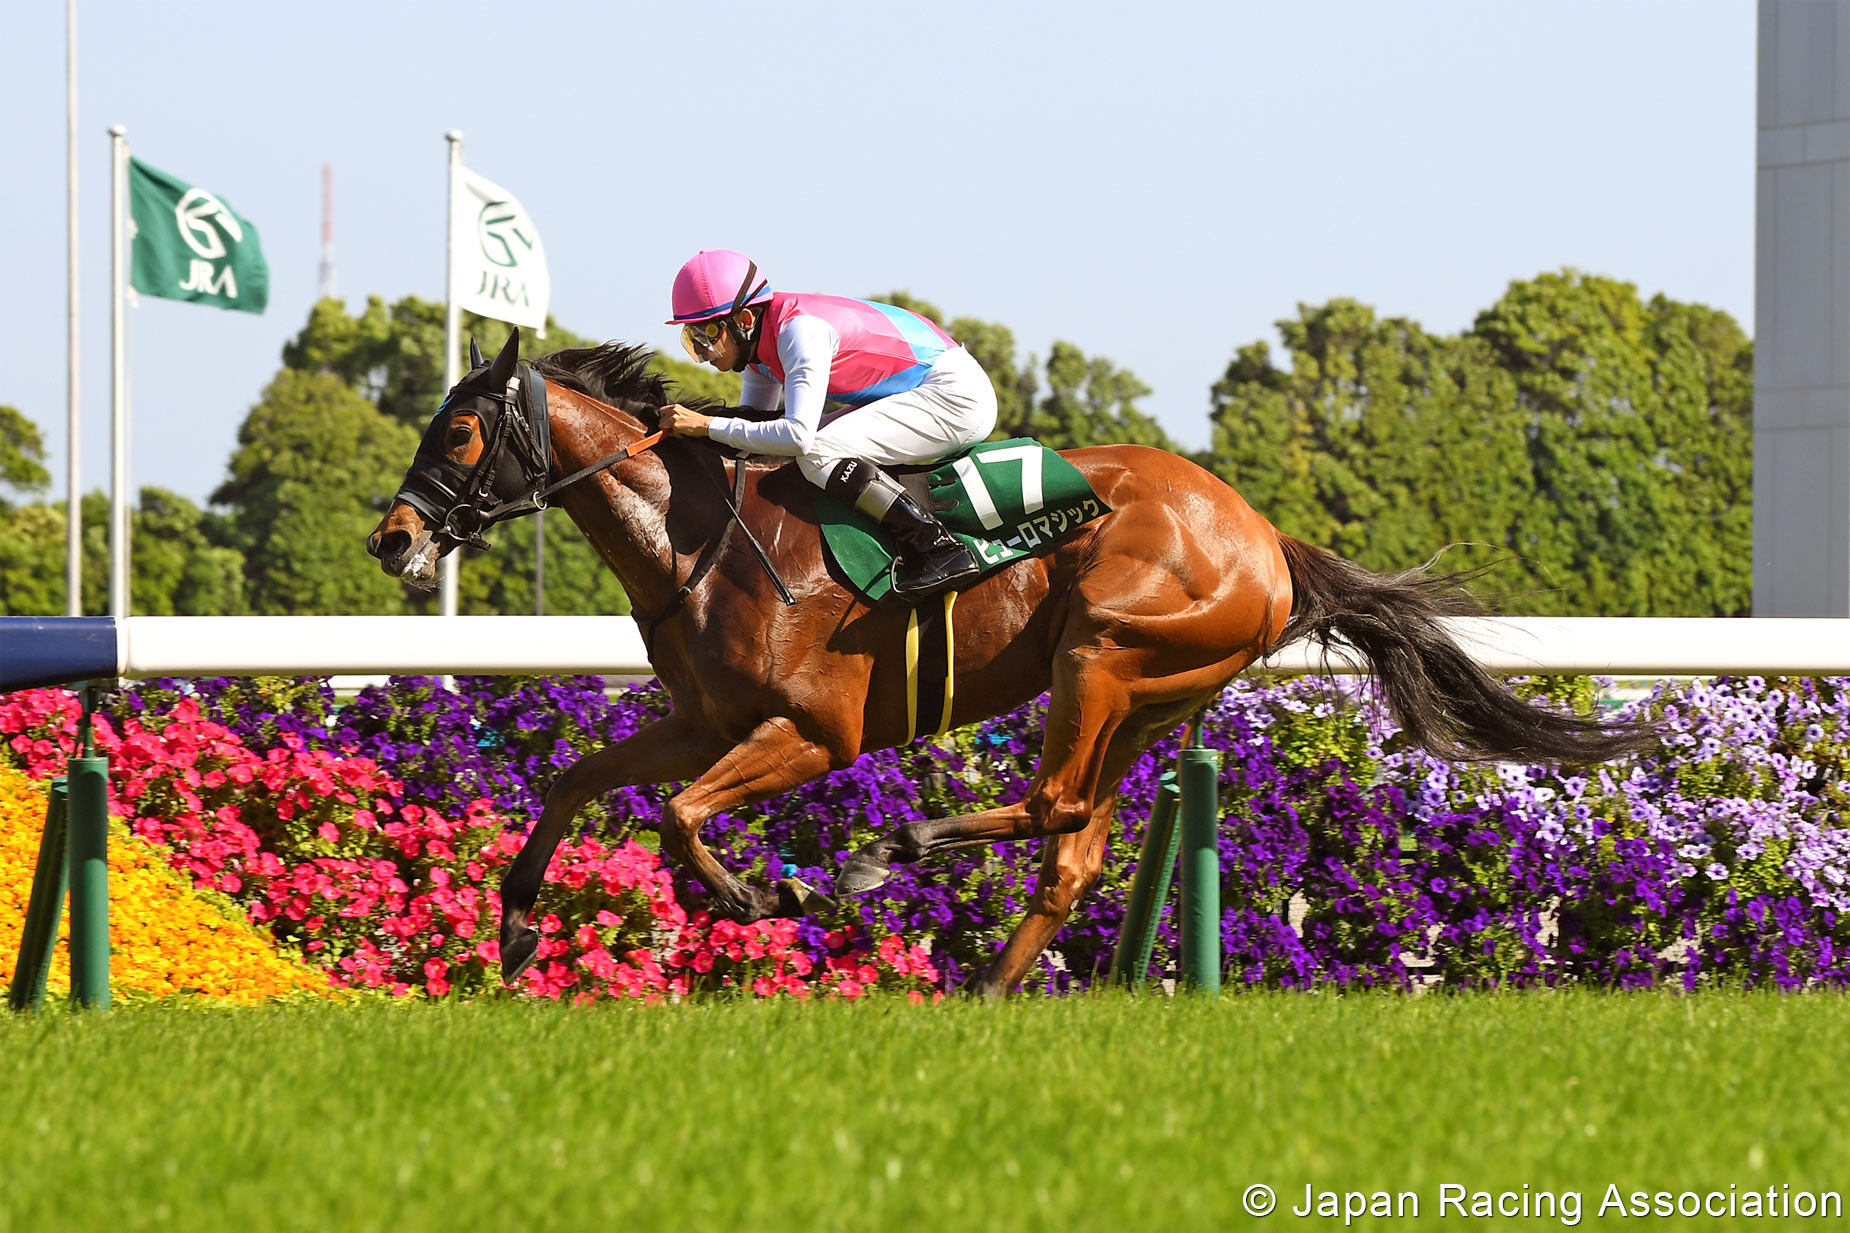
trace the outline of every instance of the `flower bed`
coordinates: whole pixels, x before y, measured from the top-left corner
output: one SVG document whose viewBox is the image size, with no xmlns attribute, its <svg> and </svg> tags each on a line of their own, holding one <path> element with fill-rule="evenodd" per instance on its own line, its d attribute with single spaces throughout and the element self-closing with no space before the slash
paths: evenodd
<svg viewBox="0 0 1850 1233">
<path fill-rule="evenodd" d="M 329 986 L 324 974 L 295 958 L 279 954 L 271 940 L 251 928 L 234 907 L 227 912 L 193 892 L 189 879 L 176 876 L 151 848 L 118 833 L 109 845 L 110 985 L 119 995 L 159 997 L 183 994 L 243 1003 L 322 992 Z M 0 765 L 0 986 L 11 986 L 48 802 L 44 794 L 19 770 Z M 66 916 L 47 980 L 48 993 L 69 993 L 68 920 Z"/>
<path fill-rule="evenodd" d="M 154 689 L 126 694 L 116 714 L 95 717 L 96 744 L 111 761 L 111 809 L 200 888 L 235 900 L 253 921 L 322 966 L 331 985 L 444 995 L 483 987 L 498 974 L 499 879 L 521 836 L 485 796 L 421 804 L 372 757 L 328 747 L 324 730 L 313 748 L 287 712 L 255 733 L 276 743 L 259 754 L 238 731 L 204 713 L 200 698 Z M 636 843 L 585 836 L 562 844 L 547 874 L 537 959 L 522 978 L 526 991 L 544 997 L 660 999 L 723 990 L 772 995 L 857 997 L 871 988 L 899 989 L 916 998 L 939 995 L 940 974 L 925 951 L 890 934 L 877 937 L 850 925 L 826 931 L 809 947 L 798 946 L 798 925 L 785 920 L 740 926 L 681 908 L 656 853 Z M 0 733 L 11 756 L 38 777 L 60 770 L 75 741 L 76 699 L 60 691 L 27 691 L 0 701 Z"/>
<path fill-rule="evenodd" d="M 1340 706 L 1328 681 L 1237 682 L 1208 713 L 1203 740 L 1222 751 L 1224 950 L 1232 980 L 1288 987 L 1591 983 L 1621 987 L 1725 981 L 1786 987 L 1850 984 L 1845 766 L 1850 757 L 1850 680 L 1666 682 L 1644 703 L 1665 739 L 1662 754 L 1579 773 L 1524 766 L 1455 767 L 1410 749 L 1370 701 Z M 493 978 L 498 877 L 553 777 L 582 753 L 631 733 L 667 709 L 659 690 L 632 689 L 607 698 L 596 678 L 460 678 L 454 692 L 427 678 L 400 678 L 342 705 L 316 680 L 150 682 L 123 691 L 100 727 L 124 816 L 201 884 L 219 888 L 345 983 L 441 993 L 481 988 Z M 821 918 L 737 928 L 707 917 L 700 886 L 659 865 L 652 828 L 673 786 L 619 789 L 586 809 L 584 834 L 562 846 L 542 896 L 542 950 L 526 988 L 547 996 L 675 997 L 713 990 L 854 995 L 870 984 L 930 996 L 993 954 L 1024 908 L 1038 867 L 1036 844 L 967 849 L 927 865 L 900 867 L 880 893 Z M 712 819 L 704 836 L 720 860 L 760 882 L 793 869 L 825 888 L 847 851 L 900 823 L 1019 797 L 1031 776 L 1042 711 L 1038 704 L 931 744 L 875 754 L 775 801 Z M 1088 985 L 1109 965 L 1143 829 L 1173 737 L 1139 761 L 1124 781 L 1116 836 L 1099 886 L 1082 901 L 1029 985 L 1054 991 Z M 44 690 L 0 700 L 0 754 L 44 775 L 65 757 L 75 707 L 67 694 Z M 1588 682 L 1531 682 L 1540 705 L 1592 705 Z M 1161 920 L 1157 964 L 1174 954 L 1173 918 Z"/>
</svg>

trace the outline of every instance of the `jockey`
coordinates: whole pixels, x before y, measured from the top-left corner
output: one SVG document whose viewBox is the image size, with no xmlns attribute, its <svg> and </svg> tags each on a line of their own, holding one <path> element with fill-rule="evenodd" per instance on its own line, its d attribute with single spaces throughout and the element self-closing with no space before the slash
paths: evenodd
<svg viewBox="0 0 1850 1233">
<path fill-rule="evenodd" d="M 676 404 L 663 408 L 661 427 L 673 436 L 706 436 L 749 453 L 794 456 L 804 477 L 872 519 L 900 545 L 891 580 L 894 593 L 907 603 L 966 583 L 981 572 L 974 554 L 881 468 L 933 462 L 983 441 L 996 426 L 998 400 L 985 370 L 935 323 L 902 308 L 857 299 L 771 290 L 753 262 L 733 250 L 703 250 L 681 267 L 672 288 L 672 324 L 681 324 L 683 342 L 693 359 L 742 376 L 742 407 L 783 413 L 780 419 L 712 417 Z"/>
</svg>

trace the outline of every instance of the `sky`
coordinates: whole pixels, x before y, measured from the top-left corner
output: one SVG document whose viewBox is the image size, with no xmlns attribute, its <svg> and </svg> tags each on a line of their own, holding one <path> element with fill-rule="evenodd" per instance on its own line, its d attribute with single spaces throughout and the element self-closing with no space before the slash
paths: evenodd
<svg viewBox="0 0 1850 1233">
<path fill-rule="evenodd" d="M 237 432 L 317 298 L 324 163 L 332 166 L 337 289 L 348 304 L 444 295 L 446 130 L 463 131 L 465 164 L 518 196 L 541 234 L 550 264 L 555 320 L 576 333 L 677 348 L 666 305 L 675 269 L 701 247 L 747 251 L 779 288 L 864 296 L 905 289 L 945 310 L 1009 325 L 1024 356 L 1062 339 L 1129 369 L 1154 389 L 1139 405 L 1188 448 L 1209 445 L 1209 390 L 1239 346 L 1266 338 L 1301 305 L 1349 296 L 1444 334 L 1463 329 L 1513 281 L 1569 266 L 1724 310 L 1753 331 L 1755 7 L 1746 0 L 1358 3 L 843 4 L 371 3 L 153 5 L 79 0 L 77 43 L 82 465 L 85 489 L 108 487 L 110 394 L 109 136 L 119 122 L 136 157 L 217 194 L 260 231 L 272 288 L 262 317 L 146 298 L 128 312 L 132 486 L 159 485 L 203 502 L 225 477 Z M 0 398 L 41 425 L 60 499 L 67 458 L 65 3 L 11 0 L 0 106 L 0 223 L 10 238 L 0 314 Z"/>
</svg>

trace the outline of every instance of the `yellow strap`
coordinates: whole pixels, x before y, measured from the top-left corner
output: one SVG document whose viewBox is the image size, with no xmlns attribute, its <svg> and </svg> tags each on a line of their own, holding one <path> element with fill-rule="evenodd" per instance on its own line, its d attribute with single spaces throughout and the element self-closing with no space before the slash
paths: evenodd
<svg viewBox="0 0 1850 1233">
<path fill-rule="evenodd" d="M 943 711 L 933 735 L 940 735 L 950 727 L 954 690 L 955 666 L 955 643 L 952 619 L 952 610 L 958 592 L 947 592 L 944 598 L 945 668 L 946 674 Z"/>
<path fill-rule="evenodd" d="M 907 706 L 907 741 L 915 740 L 920 733 L 918 711 L 919 634 L 917 609 L 909 611 L 905 645 Z M 952 619 L 953 605 L 959 593 L 952 591 L 944 594 L 945 677 L 943 706 L 930 735 L 940 735 L 949 728 L 953 711 L 955 667 L 955 640 Z"/>
<path fill-rule="evenodd" d="M 908 611 L 908 623 L 905 642 L 907 694 L 907 742 L 913 740 L 917 734 L 918 671 L 919 635 L 916 608 Z"/>
</svg>

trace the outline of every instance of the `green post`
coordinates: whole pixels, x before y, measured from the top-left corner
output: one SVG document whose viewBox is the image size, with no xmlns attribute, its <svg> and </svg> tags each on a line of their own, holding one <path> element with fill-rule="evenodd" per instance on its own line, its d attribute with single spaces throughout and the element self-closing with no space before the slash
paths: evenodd
<svg viewBox="0 0 1850 1233">
<path fill-rule="evenodd" d="M 48 807 L 23 928 L 18 958 L 8 996 L 9 1006 L 14 1011 L 38 1010 L 42 1005 L 56 942 L 67 884 L 66 847 L 67 806 L 67 779 L 61 776 L 53 780 L 48 799 Z"/>
<path fill-rule="evenodd" d="M 1159 783 L 1157 795 L 1143 842 L 1112 964 L 1111 982 L 1135 989 L 1141 987 L 1151 963 L 1161 905 L 1166 900 L 1179 848 L 1179 834 L 1174 823 L 1179 792 L 1174 772 L 1165 772 Z"/>
<path fill-rule="evenodd" d="M 1218 847 L 1219 802 L 1218 797 L 1219 751 L 1188 747 L 1179 753 L 1180 775 L 1182 917 L 1181 926 L 1182 970 L 1185 985 L 1204 994 L 1217 995 L 1221 984 L 1220 923 L 1220 867 Z"/>
<path fill-rule="evenodd" d="M 109 1006 L 109 939 L 107 882 L 108 758 L 95 756 L 89 721 L 96 699 L 88 683 L 82 689 L 83 713 L 80 725 L 81 755 L 69 761 L 68 852 L 71 920 L 70 935 L 71 996 L 78 1006 L 100 1010 Z"/>
</svg>

